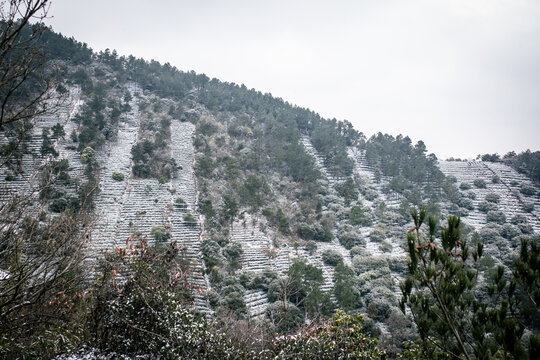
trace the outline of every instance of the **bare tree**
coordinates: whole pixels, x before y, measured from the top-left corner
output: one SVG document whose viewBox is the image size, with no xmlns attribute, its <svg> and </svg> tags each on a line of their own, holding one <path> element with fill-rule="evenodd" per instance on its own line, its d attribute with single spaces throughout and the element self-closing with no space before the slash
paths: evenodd
<svg viewBox="0 0 540 360">
<path fill-rule="evenodd" d="M 91 221 L 81 205 L 81 210 L 69 211 L 56 215 L 46 213 L 46 202 L 39 201 L 39 195 L 48 189 L 54 189 L 59 173 L 54 167 L 54 162 L 45 162 L 41 167 L 34 169 L 29 181 L 33 185 L 0 200 L 0 339 L 0 357 L 11 357 L 24 351 L 32 357 L 30 348 L 43 346 L 44 338 L 63 336 L 63 341 L 77 335 L 67 327 L 65 320 L 73 316 L 73 308 L 83 297 L 82 249 L 91 228 Z M 10 159 L 20 155 L 19 146 L 41 117 L 55 111 L 57 106 L 52 66 L 47 60 L 46 54 L 39 40 L 46 28 L 41 22 L 46 18 L 50 0 L 12 0 L 0 2 L 0 169 L 10 163 Z M 89 195 L 80 193 L 81 202 Z"/>
<path fill-rule="evenodd" d="M 39 45 L 40 38 L 46 29 L 42 22 L 46 18 L 50 0 L 12 0 L 0 2 L 0 135 L 9 143 L 3 146 L 0 152 L 0 168 L 6 165 L 17 152 L 18 147 L 40 116 L 51 112 L 55 107 L 55 100 L 54 88 L 50 68 L 46 67 L 47 57 L 43 47 Z"/>
</svg>

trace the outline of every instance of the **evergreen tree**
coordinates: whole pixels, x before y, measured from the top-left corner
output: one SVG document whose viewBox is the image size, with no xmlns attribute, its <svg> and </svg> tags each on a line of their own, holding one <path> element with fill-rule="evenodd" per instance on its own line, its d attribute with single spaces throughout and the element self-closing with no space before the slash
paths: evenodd
<svg viewBox="0 0 540 360">
<path fill-rule="evenodd" d="M 520 257 L 512 281 L 507 281 L 503 266 L 499 267 L 487 292 L 477 283 L 479 272 L 476 262 L 483 256 L 483 244 L 478 242 L 474 251 L 470 251 L 466 241 L 461 236 L 459 217 L 450 216 L 446 227 L 442 229 L 440 239 L 434 238 L 439 220 L 433 216 L 427 217 L 429 230 L 426 238 L 420 228 L 426 218 L 426 211 L 413 209 L 411 213 L 415 224 L 407 234 L 410 260 L 409 265 L 409 276 L 401 285 L 403 297 L 400 303 L 401 308 L 405 313 L 405 305 L 409 308 L 419 331 L 422 347 L 422 358 L 431 358 L 435 352 L 442 351 L 456 359 L 477 359 L 508 358 L 525 359 L 527 355 L 521 341 L 526 325 L 532 332 L 529 339 L 531 357 L 538 348 L 538 329 L 534 327 L 538 320 L 537 291 L 540 275 L 537 246 L 524 241 Z M 528 306 L 519 294 L 523 292 L 531 294 Z"/>
</svg>

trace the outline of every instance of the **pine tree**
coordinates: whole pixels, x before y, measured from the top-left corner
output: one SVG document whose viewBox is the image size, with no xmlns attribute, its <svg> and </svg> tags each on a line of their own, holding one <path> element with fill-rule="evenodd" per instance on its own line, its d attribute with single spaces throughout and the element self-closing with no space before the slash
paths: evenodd
<svg viewBox="0 0 540 360">
<path fill-rule="evenodd" d="M 433 216 L 427 216 L 428 234 L 424 235 L 421 227 L 426 217 L 426 211 L 413 209 L 411 213 L 415 224 L 407 234 L 410 260 L 409 265 L 409 276 L 401 285 L 403 297 L 399 305 L 404 313 L 406 305 L 410 310 L 419 332 L 423 358 L 432 358 L 434 354 L 442 352 L 456 359 L 526 358 L 527 354 L 521 343 L 525 328 L 532 330 L 529 340 L 529 355 L 531 359 L 538 350 L 538 331 L 535 327 L 539 319 L 537 303 L 539 278 L 538 244 L 523 240 L 520 257 L 516 262 L 516 267 L 510 282 L 503 266 L 499 267 L 486 291 L 477 281 L 480 273 L 476 264 L 483 254 L 483 243 L 477 243 L 474 251 L 470 251 L 466 241 L 462 238 L 460 228 L 460 217 L 450 216 L 446 227 L 442 229 L 440 239 L 434 238 L 439 220 Z"/>
</svg>

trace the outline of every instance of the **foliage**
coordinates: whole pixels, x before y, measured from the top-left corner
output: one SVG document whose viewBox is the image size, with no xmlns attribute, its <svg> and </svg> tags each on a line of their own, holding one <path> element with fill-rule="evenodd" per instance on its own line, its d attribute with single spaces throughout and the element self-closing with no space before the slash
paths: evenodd
<svg viewBox="0 0 540 360">
<path fill-rule="evenodd" d="M 334 275 L 334 293 L 341 309 L 345 311 L 351 311 L 357 308 L 361 305 L 361 295 L 358 289 L 354 285 L 354 280 L 355 274 L 354 270 L 349 267 L 342 262 L 339 262 L 335 268 Z"/>
<path fill-rule="evenodd" d="M 530 185 L 524 184 L 523 184 L 520 189 L 520 193 L 521 193 L 527 196 L 532 196 L 536 194 L 536 191 L 534 187 Z"/>
<path fill-rule="evenodd" d="M 348 232 L 340 233 L 338 236 L 340 244 L 344 246 L 345 248 L 349 250 L 356 246 L 365 245 L 365 241 L 362 236 L 363 235 L 359 232 L 350 231 Z"/>
<path fill-rule="evenodd" d="M 132 168 L 133 174 L 138 177 L 145 178 L 154 178 L 159 179 L 163 178 L 167 180 L 172 178 L 175 174 L 178 167 L 175 160 L 169 156 L 163 154 L 168 153 L 163 149 L 167 146 L 167 142 L 152 141 L 148 139 L 144 139 L 136 143 L 131 150 L 132 159 L 134 164 Z M 162 122 L 162 125 L 159 131 L 163 133 L 162 137 L 166 139 L 170 138 L 170 122 Z"/>
<path fill-rule="evenodd" d="M 287 273 L 287 277 L 274 280 L 270 285 L 268 291 L 268 295 L 269 301 L 282 303 L 280 306 L 274 305 L 279 314 L 286 315 L 282 312 L 289 309 L 288 302 L 298 309 L 302 316 L 308 316 L 314 319 L 330 314 L 332 310 L 332 305 L 329 294 L 321 291 L 320 287 L 324 280 L 321 269 L 307 263 L 302 259 L 295 259 L 289 268 Z M 278 319 L 285 321 L 287 330 L 290 330 L 289 325 L 291 324 L 289 316 L 274 318 L 274 321 Z M 276 324 L 279 328 L 281 326 L 278 321 Z"/>
<path fill-rule="evenodd" d="M 487 185 L 485 181 L 485 180 L 477 178 L 473 182 L 474 186 L 478 188 L 484 189 L 488 186 Z"/>
<path fill-rule="evenodd" d="M 323 251 L 322 256 L 323 262 L 328 265 L 331 266 L 335 267 L 336 266 L 343 261 L 342 255 L 338 252 L 334 250 L 330 249 Z"/>
<path fill-rule="evenodd" d="M 514 153 L 516 152 L 510 152 L 504 155 L 503 160 L 506 164 L 512 167 L 519 172 L 525 174 L 530 178 L 536 183 L 540 183 L 540 151 L 531 152 L 529 149 L 519 154 Z"/>
<path fill-rule="evenodd" d="M 120 181 L 119 182 L 124 180 L 124 174 L 122 172 L 118 172 L 114 171 L 112 175 L 112 179 L 116 181 Z"/>
<path fill-rule="evenodd" d="M 193 214 L 189 213 L 185 213 L 183 216 L 183 220 L 186 225 L 189 226 L 193 227 L 197 226 L 198 221 L 197 220 Z"/>
<path fill-rule="evenodd" d="M 307 241 L 306 244 L 304 248 L 310 255 L 313 255 L 317 249 L 317 245 L 315 241 L 309 240 L 311 241 Z"/>
<path fill-rule="evenodd" d="M 270 189 L 268 185 L 265 180 L 253 175 L 249 175 L 239 191 L 240 198 L 242 203 L 251 207 L 253 211 L 256 211 L 265 204 L 270 194 Z"/>
<path fill-rule="evenodd" d="M 409 137 L 400 135 L 396 137 L 386 134 L 378 133 L 370 138 L 365 145 L 365 153 L 366 159 L 371 166 L 380 170 L 383 175 L 397 178 L 400 176 L 407 181 L 419 185 L 425 182 L 440 183 L 444 180 L 444 176 L 437 166 L 437 160 L 434 154 L 426 155 L 426 149 L 425 144 L 420 140 L 414 147 Z M 406 189 L 402 187 L 396 190 L 402 191 Z"/>
<path fill-rule="evenodd" d="M 223 250 L 223 255 L 228 259 L 231 269 L 236 269 L 240 268 L 241 264 L 241 258 L 243 254 L 242 244 L 235 242 L 233 243 L 229 243 Z"/>
<path fill-rule="evenodd" d="M 504 268 L 500 266 L 486 294 L 479 293 L 477 283 L 478 272 L 476 264 L 483 254 L 483 243 L 477 242 L 475 251 L 470 251 L 466 241 L 462 239 L 460 231 L 460 218 L 453 216 L 448 217 L 448 225 L 442 229 L 440 242 L 435 239 L 438 218 L 428 216 L 429 231 L 426 240 L 420 229 L 426 217 L 425 209 L 411 211 L 415 226 L 408 232 L 407 238 L 410 258 L 409 268 L 410 276 L 400 285 L 403 295 L 400 305 L 403 312 L 406 304 L 409 307 L 419 331 L 422 347 L 422 356 L 426 357 L 435 350 L 441 350 L 454 358 L 465 359 L 487 359 L 498 356 L 507 357 L 510 353 L 516 358 L 525 358 L 525 351 L 521 344 L 521 339 L 527 319 L 527 312 L 522 312 L 525 308 L 519 305 L 521 298 L 514 295 L 523 289 L 516 286 L 521 283 L 522 274 L 515 272 L 514 279 L 509 284 L 504 275 Z M 522 250 L 523 264 L 531 259 L 527 255 L 528 249 Z M 529 272 L 532 279 L 538 279 L 538 273 Z M 535 317 L 539 316 L 537 307 Z"/>
<path fill-rule="evenodd" d="M 354 225 L 369 226 L 373 223 L 373 216 L 369 210 L 369 209 L 365 208 L 360 205 L 357 205 L 352 208 L 349 215 L 350 222 Z"/>
<path fill-rule="evenodd" d="M 356 188 L 354 181 L 351 177 L 348 177 L 345 181 L 334 186 L 340 195 L 344 198 L 345 202 L 345 206 L 349 206 L 351 202 L 357 200 L 359 193 L 357 189 Z"/>
<path fill-rule="evenodd" d="M 157 243 L 161 243 L 166 242 L 170 239 L 171 239 L 172 235 L 168 229 L 162 226 L 153 226 L 150 233 L 151 235 Z"/>
<path fill-rule="evenodd" d="M 93 304 L 91 333 L 94 344 L 104 350 L 126 355 L 151 354 L 168 358 L 234 358 L 241 355 L 242 351 L 234 346 L 227 337 L 209 324 L 204 315 L 195 313 L 187 307 L 191 300 L 191 288 L 188 280 L 190 273 L 187 260 L 182 256 L 174 243 L 161 247 L 147 247 L 143 240 L 136 247 L 130 244 L 132 238 L 127 241 L 126 249 L 119 248 L 116 253 L 109 256 L 102 266 L 102 274 L 96 283 L 96 296 Z"/>
<path fill-rule="evenodd" d="M 485 201 L 493 203 L 499 203 L 500 197 L 498 194 L 494 193 L 487 193 L 485 197 Z"/>
<path fill-rule="evenodd" d="M 38 214 L 34 209 L 31 198 L 18 198 L 14 203 L 10 202 L 4 203 L 0 210 L 2 225 L 0 233 L 0 312 L 0 358 L 34 358 L 49 357 L 60 351 L 77 345 L 82 333 L 81 324 L 75 321 L 85 287 L 82 266 L 83 253 L 82 248 L 87 236 L 88 220 L 84 213 L 62 214 L 49 218 L 43 213 L 38 218 Z"/>
<path fill-rule="evenodd" d="M 318 324 L 306 329 L 303 329 L 292 335 L 278 338 L 274 341 L 272 353 L 272 358 L 287 359 L 363 359 L 367 360 L 386 359 L 386 353 L 377 347 L 377 341 L 371 338 L 364 333 L 362 328 L 363 316 L 360 314 L 354 316 L 345 314 L 342 310 L 338 310 L 327 324 Z"/>
<path fill-rule="evenodd" d="M 505 214 L 501 211 L 488 211 L 486 216 L 487 222 L 494 222 L 499 224 L 503 224 L 506 222 L 506 218 Z"/>
<path fill-rule="evenodd" d="M 277 227 L 279 231 L 283 234 L 290 234 L 290 224 L 288 219 L 281 208 L 279 208 L 274 212 L 268 208 L 263 211 L 263 215 L 265 215 L 269 223 Z M 307 236 L 305 229 L 302 235 Z M 308 237 L 305 238 L 308 239 Z"/>
</svg>

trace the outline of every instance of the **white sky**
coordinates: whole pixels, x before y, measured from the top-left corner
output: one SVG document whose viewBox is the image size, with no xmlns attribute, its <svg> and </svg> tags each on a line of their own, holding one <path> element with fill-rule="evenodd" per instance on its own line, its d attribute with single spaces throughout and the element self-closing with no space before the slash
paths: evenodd
<svg viewBox="0 0 540 360">
<path fill-rule="evenodd" d="M 307 107 L 328 118 L 347 119 L 368 136 L 380 131 L 396 135 L 400 133 L 425 142 L 429 151 L 440 157 L 474 157 L 480 153 L 540 150 L 540 1 L 536 0 L 372 0 L 285 1 L 151 0 L 53 0 L 48 23 L 57 31 L 86 43 L 95 50 L 116 49 L 120 55 L 130 55 L 169 63 L 182 70 L 190 70 L 266 92 L 303 107 Z"/>
</svg>

